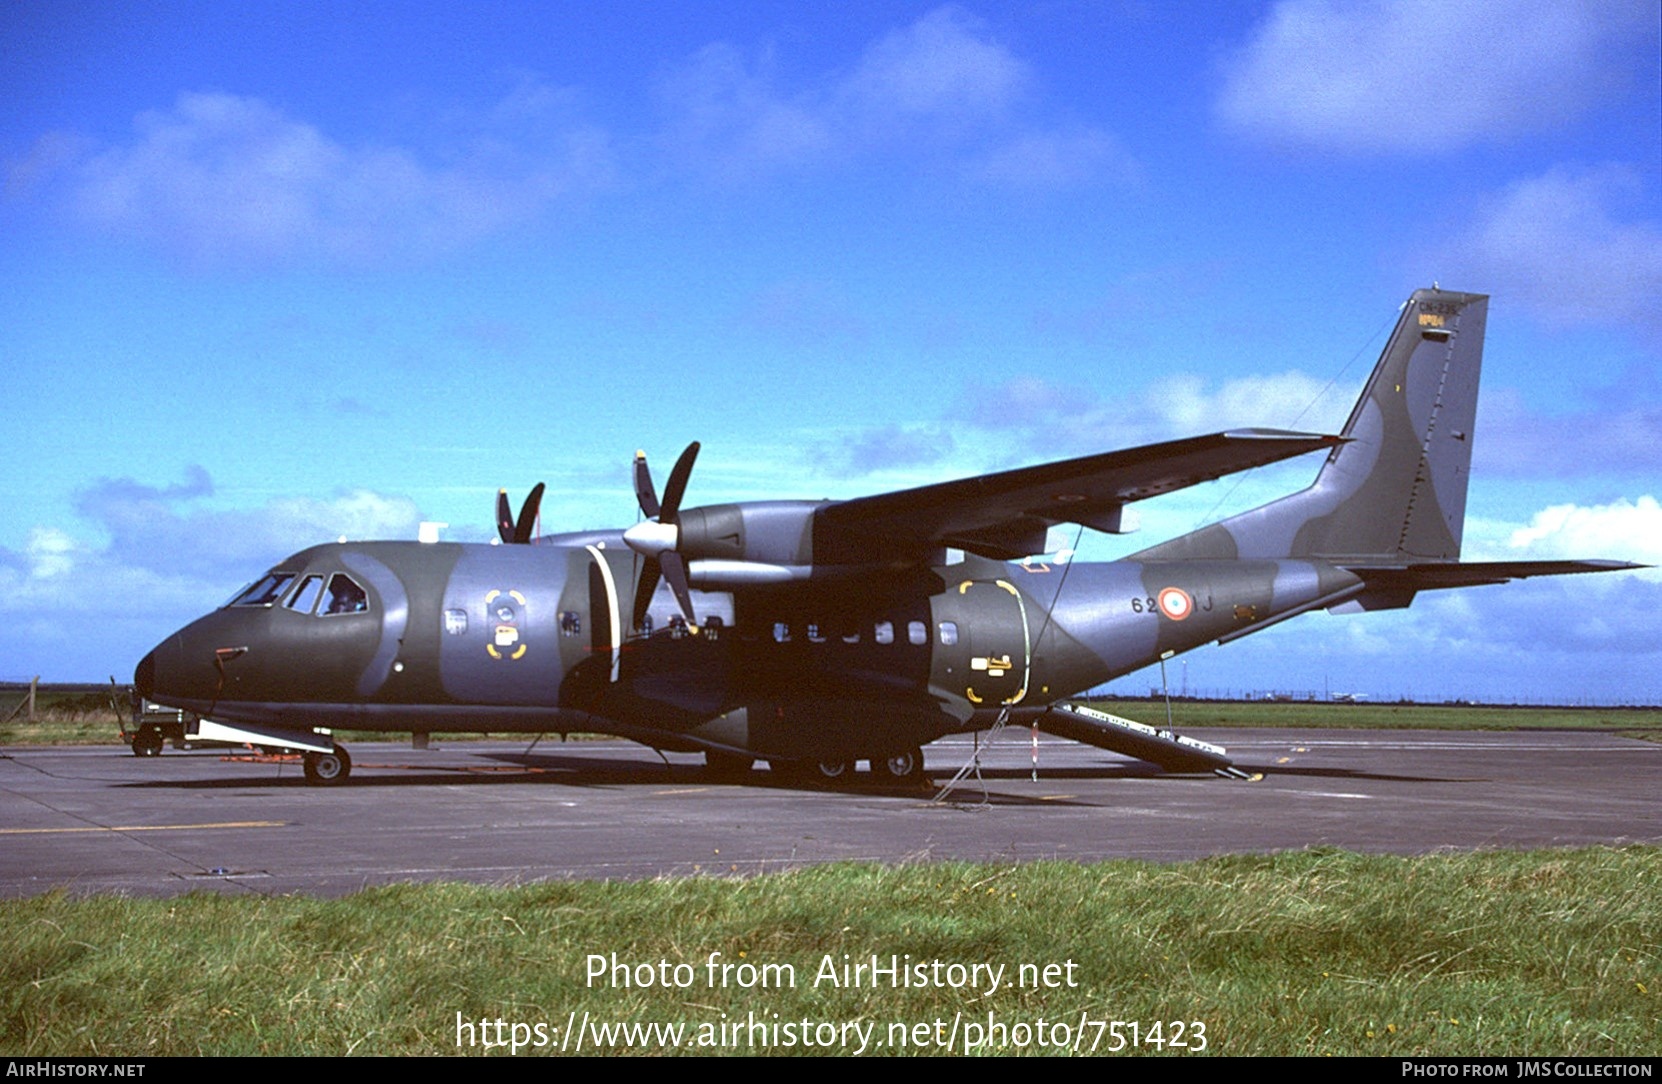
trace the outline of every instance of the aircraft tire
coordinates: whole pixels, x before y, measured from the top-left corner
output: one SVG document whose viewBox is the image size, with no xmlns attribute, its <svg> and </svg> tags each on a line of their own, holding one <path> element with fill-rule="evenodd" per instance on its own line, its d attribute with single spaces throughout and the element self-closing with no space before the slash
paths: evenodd
<svg viewBox="0 0 1662 1084">
<path fill-rule="evenodd" d="M 336 743 L 330 753 L 306 752 L 302 758 L 303 769 L 306 781 L 309 785 L 320 786 L 330 786 L 342 784 L 349 776 L 351 769 L 351 760 L 345 749 Z"/>
<path fill-rule="evenodd" d="M 884 778 L 897 782 L 917 782 L 924 778 L 922 749 L 914 746 L 901 753 L 873 761 L 874 771 L 880 772 Z"/>
<path fill-rule="evenodd" d="M 153 757 L 161 755 L 164 745 L 164 738 L 161 732 L 156 728 L 147 726 L 140 729 L 133 739 L 132 744 L 132 750 L 135 756 L 144 757 Z"/>
<path fill-rule="evenodd" d="M 851 782 L 854 775 L 854 764 L 848 761 L 819 761 L 813 763 L 809 773 L 811 780 L 824 785 L 844 785 Z"/>
</svg>

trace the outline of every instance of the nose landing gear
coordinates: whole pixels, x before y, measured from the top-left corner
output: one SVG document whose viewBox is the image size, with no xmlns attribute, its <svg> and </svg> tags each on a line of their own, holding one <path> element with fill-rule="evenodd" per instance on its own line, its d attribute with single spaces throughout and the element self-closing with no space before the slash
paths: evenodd
<svg viewBox="0 0 1662 1084">
<path fill-rule="evenodd" d="M 319 786 L 331 786 L 341 784 L 350 776 L 351 760 L 346 750 L 337 742 L 329 753 L 310 751 L 303 753 L 302 764 L 307 784 Z"/>
</svg>

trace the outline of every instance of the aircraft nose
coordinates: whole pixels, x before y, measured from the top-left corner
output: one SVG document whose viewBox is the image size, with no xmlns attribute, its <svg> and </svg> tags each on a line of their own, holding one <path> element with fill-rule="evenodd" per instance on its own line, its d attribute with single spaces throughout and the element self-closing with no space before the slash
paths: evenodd
<svg viewBox="0 0 1662 1084">
<path fill-rule="evenodd" d="M 214 677 L 211 666 L 200 662 L 193 665 L 187 656 L 182 633 L 175 633 L 163 641 L 139 661 L 134 672 L 134 684 L 137 691 L 144 698 L 170 704 L 179 699 L 204 699 L 212 697 Z"/>
<path fill-rule="evenodd" d="M 137 665 L 134 672 L 134 684 L 139 696 L 145 699 L 150 700 L 155 687 L 156 659 L 154 650 L 145 655 Z"/>
</svg>

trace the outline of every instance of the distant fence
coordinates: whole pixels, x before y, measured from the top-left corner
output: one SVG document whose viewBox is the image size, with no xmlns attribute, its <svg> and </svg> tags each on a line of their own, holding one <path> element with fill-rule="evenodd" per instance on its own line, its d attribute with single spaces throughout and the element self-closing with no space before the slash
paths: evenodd
<svg viewBox="0 0 1662 1084">
<path fill-rule="evenodd" d="M 32 685 L 37 689 L 37 695 L 81 695 L 91 693 L 107 693 L 111 688 L 111 682 L 53 683 L 44 682 L 32 683 L 27 681 L 17 682 L 0 682 L 0 703 L 10 703 L 12 696 L 27 695 Z M 124 691 L 130 688 L 130 684 L 117 684 L 117 688 Z"/>
<path fill-rule="evenodd" d="M 1378 706 L 1404 705 L 1427 706 L 1472 706 L 1492 708 L 1535 708 L 1655 710 L 1662 707 L 1662 702 L 1652 700 L 1587 697 L 1568 699 L 1513 697 L 1501 700 L 1466 695 L 1424 696 L 1403 694 L 1329 693 L 1308 690 L 1191 688 L 1184 692 L 1170 690 L 1171 701 L 1238 703 L 1244 702 Z M 1148 687 L 1146 694 L 1133 688 L 1100 686 L 1082 695 L 1091 699 L 1138 701 L 1163 701 L 1167 695 L 1158 687 Z"/>
<path fill-rule="evenodd" d="M 0 725 L 18 718 L 34 723 L 42 701 L 60 705 L 66 700 L 81 698 L 100 698 L 107 700 L 113 691 L 123 697 L 130 692 L 131 686 L 108 683 L 47 683 L 37 680 L 30 682 L 0 682 Z M 92 705 L 79 705 L 78 710 L 85 710 Z"/>
</svg>

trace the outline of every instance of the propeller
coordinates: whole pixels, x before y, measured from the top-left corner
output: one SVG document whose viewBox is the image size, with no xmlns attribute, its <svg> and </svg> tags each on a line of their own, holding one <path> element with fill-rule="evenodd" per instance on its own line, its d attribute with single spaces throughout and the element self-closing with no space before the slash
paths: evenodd
<svg viewBox="0 0 1662 1084">
<path fill-rule="evenodd" d="M 539 482 L 531 490 L 521 508 L 517 521 L 513 517 L 506 489 L 499 490 L 497 501 L 497 527 L 501 541 L 505 544 L 526 544 L 530 543 L 540 507 L 540 502 L 545 489 L 544 483 Z"/>
<path fill-rule="evenodd" d="M 634 463 L 634 484 L 640 510 L 648 519 L 625 532 L 625 542 L 645 559 L 635 593 L 634 628 L 641 628 L 660 577 L 667 580 L 689 627 L 696 629 L 697 625 L 691 600 L 686 561 L 676 549 L 679 542 L 679 508 L 700 444 L 694 440 L 681 454 L 670 473 L 661 504 L 656 492 L 644 451 L 637 451 Z"/>
</svg>

